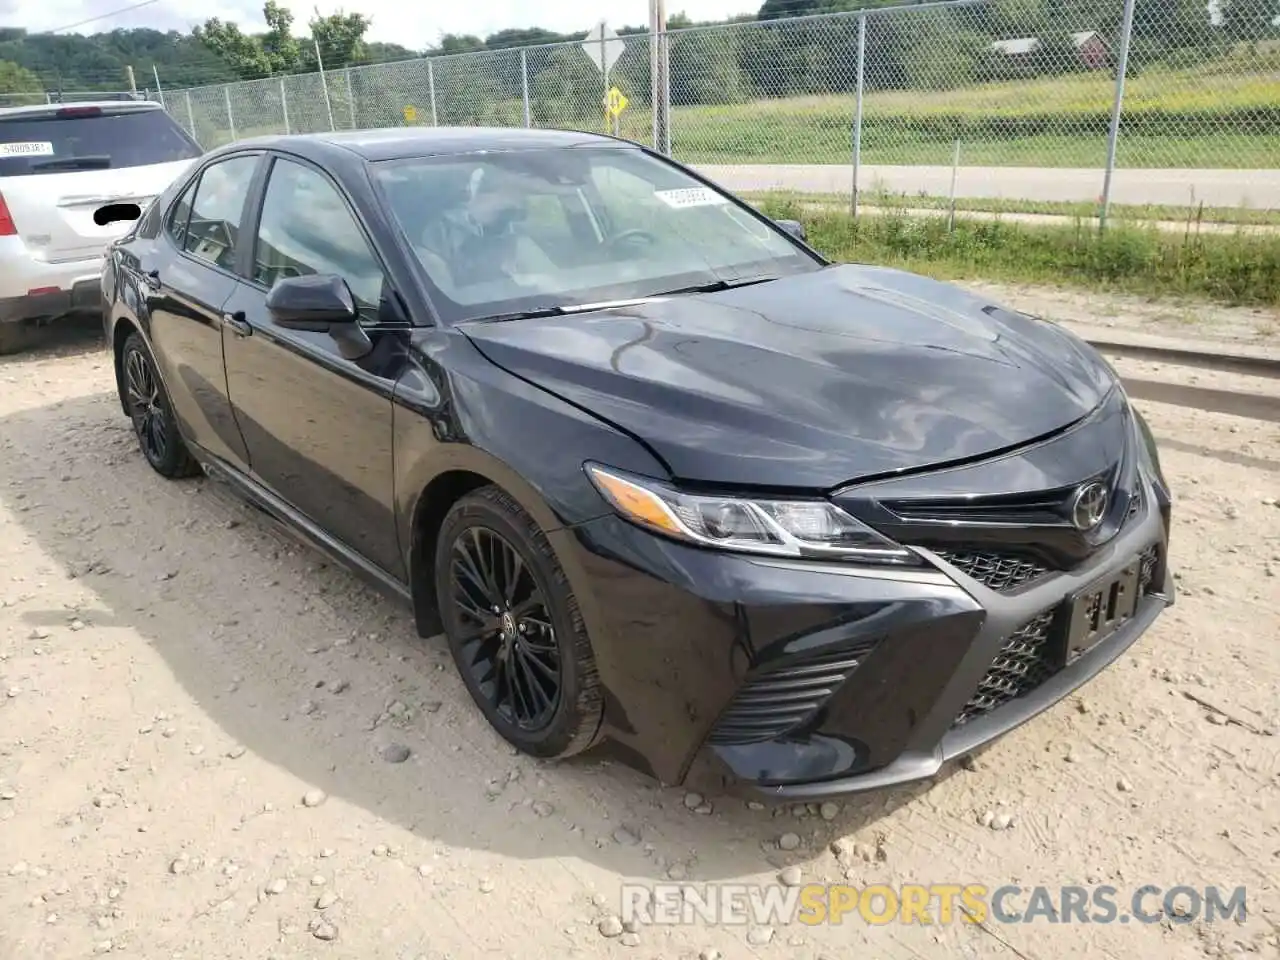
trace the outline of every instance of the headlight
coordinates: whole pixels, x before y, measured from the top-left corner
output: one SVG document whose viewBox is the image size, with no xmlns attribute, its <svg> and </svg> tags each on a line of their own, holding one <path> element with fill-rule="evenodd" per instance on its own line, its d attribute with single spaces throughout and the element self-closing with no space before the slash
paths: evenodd
<svg viewBox="0 0 1280 960">
<path fill-rule="evenodd" d="M 826 500 L 772 500 L 689 494 L 650 479 L 626 475 L 589 463 L 585 471 L 602 494 L 624 519 L 676 539 L 718 549 L 788 557 L 843 559 L 877 563 L 905 564 L 918 562 L 914 554 L 886 538 Z"/>
</svg>

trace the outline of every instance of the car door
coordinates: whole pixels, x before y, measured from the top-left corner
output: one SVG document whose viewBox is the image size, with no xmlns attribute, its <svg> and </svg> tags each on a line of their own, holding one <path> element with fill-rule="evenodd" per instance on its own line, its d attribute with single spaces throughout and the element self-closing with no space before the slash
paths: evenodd
<svg viewBox="0 0 1280 960">
<path fill-rule="evenodd" d="M 174 203 L 156 245 L 139 259 L 143 287 L 147 292 L 150 342 L 184 434 L 211 454 L 242 470 L 248 469 L 248 449 L 235 421 L 228 396 L 223 353 L 224 305 L 240 283 L 235 271 L 240 233 L 256 171 L 263 156 L 259 153 L 234 155 L 206 166 Z"/>
<path fill-rule="evenodd" d="M 223 308 L 240 326 L 226 328 L 224 338 L 229 396 L 248 448 L 253 476 L 321 529 L 401 581 L 405 575 L 395 524 L 392 449 L 392 392 L 402 366 L 407 326 L 397 308 L 389 306 L 387 275 L 347 197 L 326 173 L 301 161 L 276 156 L 267 174 L 247 276 Z M 279 277 L 315 274 L 338 274 L 345 278 L 361 311 L 361 324 L 373 344 L 369 354 L 357 360 L 345 359 L 330 334 L 286 329 L 275 324 L 265 306 L 265 294 Z"/>
</svg>

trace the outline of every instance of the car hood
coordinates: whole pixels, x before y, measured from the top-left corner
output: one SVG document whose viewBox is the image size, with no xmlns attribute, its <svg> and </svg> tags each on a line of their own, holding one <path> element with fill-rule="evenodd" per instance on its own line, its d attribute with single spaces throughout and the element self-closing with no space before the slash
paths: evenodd
<svg viewBox="0 0 1280 960">
<path fill-rule="evenodd" d="M 829 489 L 846 482 L 963 461 L 1019 445 L 1061 430 L 1094 409 L 1114 384 L 1110 370 L 1092 349 L 1061 329 L 1007 310 L 956 287 L 888 268 L 842 265 L 713 294 L 681 295 L 564 317 L 464 323 L 461 329 L 492 362 L 636 436 L 665 461 L 675 479 L 734 485 Z"/>
</svg>

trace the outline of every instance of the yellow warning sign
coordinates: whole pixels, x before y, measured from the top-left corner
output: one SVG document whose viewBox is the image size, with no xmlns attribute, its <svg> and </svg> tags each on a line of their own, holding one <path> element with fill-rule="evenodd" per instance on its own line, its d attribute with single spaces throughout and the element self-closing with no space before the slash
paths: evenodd
<svg viewBox="0 0 1280 960">
<path fill-rule="evenodd" d="M 403 109 L 403 115 L 406 123 L 411 125 L 416 123 L 417 117 L 416 107 L 412 105 L 406 105 Z"/>
<path fill-rule="evenodd" d="M 628 100 L 619 88 L 614 85 L 608 92 L 605 98 L 605 109 L 607 114 L 612 118 L 617 118 L 626 108 L 628 104 Z"/>
</svg>

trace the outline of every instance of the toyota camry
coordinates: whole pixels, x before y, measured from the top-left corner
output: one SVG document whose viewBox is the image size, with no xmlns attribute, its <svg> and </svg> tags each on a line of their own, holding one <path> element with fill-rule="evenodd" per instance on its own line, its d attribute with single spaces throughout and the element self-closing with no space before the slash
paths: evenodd
<svg viewBox="0 0 1280 960">
<path fill-rule="evenodd" d="M 119 397 L 147 461 L 165 478 L 207 472 L 410 606 L 422 638 L 444 634 L 466 688 L 496 732 L 528 755 L 561 758 L 597 745 L 667 783 L 752 786 L 777 797 L 814 798 L 920 779 L 1045 710 L 1122 655 L 1173 600 L 1167 554 L 1171 502 L 1151 434 L 1107 362 L 1071 332 L 958 288 L 895 269 L 832 263 L 809 247 L 799 223 L 773 221 L 691 170 L 632 142 L 572 132 L 435 128 L 362 131 L 244 140 L 203 156 L 109 250 L 101 283 Z"/>
</svg>

